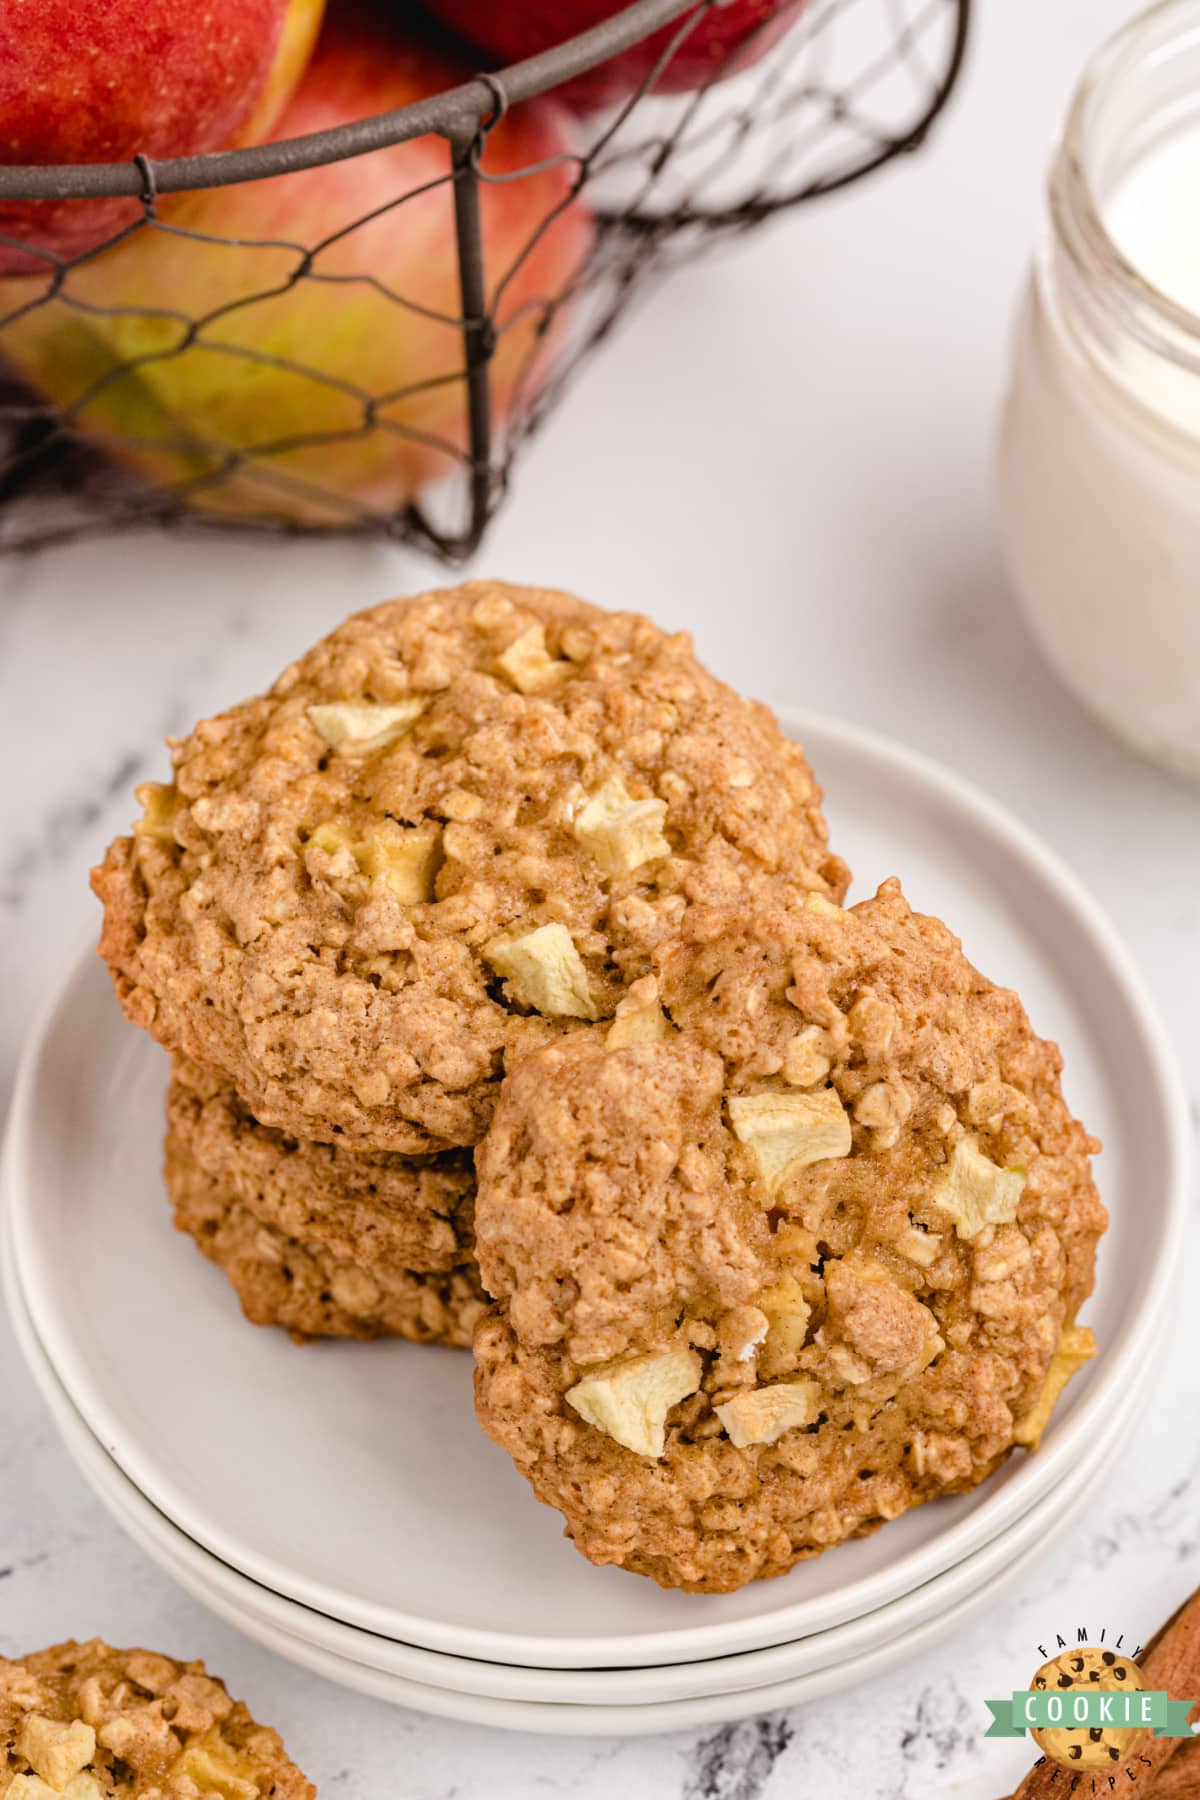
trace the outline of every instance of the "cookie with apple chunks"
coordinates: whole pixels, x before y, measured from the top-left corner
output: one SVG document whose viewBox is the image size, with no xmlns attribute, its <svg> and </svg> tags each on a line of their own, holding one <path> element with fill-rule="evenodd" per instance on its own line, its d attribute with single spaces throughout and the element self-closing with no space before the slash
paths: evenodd
<svg viewBox="0 0 1200 1800">
<path fill-rule="evenodd" d="M 190 1235 L 204 1256 L 222 1270 L 237 1296 L 246 1320 L 258 1326 L 279 1326 L 298 1341 L 324 1337 L 367 1340 L 389 1335 L 413 1342 L 466 1348 L 487 1305 L 474 1264 L 466 1263 L 441 1272 L 414 1271 L 379 1262 L 368 1268 L 341 1260 L 319 1242 L 297 1240 L 264 1223 L 213 1184 L 195 1164 L 167 1156 L 166 1179 L 178 1229 Z"/>
<path fill-rule="evenodd" d="M 232 1700 L 222 1682 L 208 1675 L 202 1662 L 180 1662 L 146 1650 L 117 1650 L 95 1639 L 85 1643 L 67 1642 L 16 1660 L 0 1659 L 0 1793 L 4 1800 L 192 1800 L 209 1793 L 239 1800 L 316 1800 L 316 1789 L 286 1756 L 279 1734 L 256 1724 L 243 1703 Z"/>
<path fill-rule="evenodd" d="M 411 1159 L 298 1141 L 256 1124 L 230 1088 L 178 1057 L 168 1095 L 164 1174 L 177 1225 L 228 1278 L 250 1323 L 281 1326 L 297 1338 L 399 1336 L 412 1341 L 466 1347 L 486 1303 L 473 1260 L 473 1170 L 469 1152 L 449 1152 L 439 1158 Z"/>
<path fill-rule="evenodd" d="M 686 633 L 668 634 L 635 613 L 609 614 L 563 593 L 477 582 L 380 606 L 350 619 L 285 672 L 268 693 L 205 722 L 172 747 L 173 783 L 139 789 L 145 814 L 92 875 L 106 913 L 101 946 L 127 1014 L 168 1046 L 227 1078 L 258 1121 L 305 1138 L 410 1154 L 476 1143 L 487 1127 L 507 1057 L 587 1022 L 609 1018 L 698 906 L 739 904 L 776 879 L 837 899 L 847 872 L 828 848 L 819 792 L 804 758 L 765 708 L 738 696 L 698 664 Z"/>
<path fill-rule="evenodd" d="M 461 1150 L 417 1158 L 302 1140 L 258 1123 L 230 1085 L 182 1057 L 176 1057 L 168 1090 L 166 1152 L 169 1187 L 172 1169 L 194 1168 L 211 1188 L 283 1238 L 318 1246 L 343 1265 L 434 1273 L 454 1270 L 473 1259 L 474 1166 L 470 1151 Z"/>
<path fill-rule="evenodd" d="M 610 1025 L 537 1049 L 511 1071 L 478 1158 L 477 1249 L 484 1285 L 497 1299 L 475 1334 L 477 1413 L 586 1555 L 691 1591 L 727 1592 L 876 1527 L 914 1505 L 982 1482 L 1017 1444 L 1034 1445 L 1069 1374 L 1092 1352 L 1091 1333 L 1075 1325 L 1106 1219 L 1090 1174 L 1096 1146 L 1062 1101 L 1057 1047 L 1037 1039 L 1017 998 L 978 975 L 945 925 L 912 913 L 895 882 L 847 912 L 820 898 L 727 912 L 695 909 L 627 1010 Z"/>
</svg>

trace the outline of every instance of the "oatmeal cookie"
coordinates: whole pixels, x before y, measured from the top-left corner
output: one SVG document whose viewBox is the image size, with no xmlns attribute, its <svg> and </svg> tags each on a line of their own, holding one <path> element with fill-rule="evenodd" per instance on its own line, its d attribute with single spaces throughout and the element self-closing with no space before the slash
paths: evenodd
<svg viewBox="0 0 1200 1800">
<path fill-rule="evenodd" d="M 251 1324 L 282 1327 L 298 1340 L 320 1337 L 368 1339 L 387 1335 L 414 1341 L 466 1348 L 487 1304 L 473 1263 L 434 1273 L 419 1273 L 377 1263 L 369 1269 L 339 1260 L 320 1245 L 301 1243 L 258 1221 L 244 1206 L 224 1199 L 205 1184 L 192 1182 L 189 1172 L 176 1169 L 169 1173 L 177 1227 L 191 1236 L 204 1255 L 224 1271 Z"/>
<path fill-rule="evenodd" d="M 170 1123 L 165 1148 L 165 1178 L 178 1229 L 190 1235 L 204 1255 L 223 1270 L 239 1298 L 246 1317 L 253 1324 L 282 1326 L 298 1338 L 399 1336 L 414 1341 L 466 1347 L 486 1303 L 466 1239 L 453 1262 L 436 1256 L 436 1267 L 415 1271 L 388 1253 L 392 1244 L 409 1241 L 403 1219 L 398 1231 L 382 1213 L 376 1230 L 366 1194 L 346 1200 L 347 1225 L 341 1223 L 335 1197 L 314 1202 L 311 1191 L 298 1188 L 289 1198 L 308 1226 L 303 1235 L 293 1234 L 243 1199 L 238 1184 L 244 1177 L 220 1140 L 216 1156 L 204 1131 L 194 1132 L 195 1092 L 175 1079 L 169 1102 Z M 319 1146 L 296 1146 L 295 1155 L 318 1154 Z M 364 1161 L 347 1152 L 336 1152 L 343 1162 Z M 289 1168 L 276 1180 L 287 1186 L 294 1176 Z M 418 1236 L 429 1237 L 417 1221 Z"/>
<path fill-rule="evenodd" d="M 614 1022 L 531 1052 L 510 1074 L 478 1158 L 477 1249 L 485 1288 L 497 1298 L 476 1332 L 478 1414 L 587 1557 L 695 1591 L 727 1591 L 790 1566 L 937 1495 L 972 1488 L 1019 1443 L 1035 1443 L 1058 1391 L 1092 1346 L 1073 1316 L 1091 1288 L 1095 1244 L 1106 1223 L 1088 1165 L 1096 1146 L 1062 1102 L 1057 1048 L 1036 1038 L 1017 998 L 977 974 L 944 924 L 914 914 L 891 882 L 848 913 L 823 901 L 767 900 L 738 914 L 697 908 Z"/>
<path fill-rule="evenodd" d="M 508 1054 L 609 1015 L 696 905 L 742 902 L 773 877 L 838 899 L 847 873 L 828 849 L 819 793 L 801 751 L 783 737 L 769 711 L 736 695 L 697 664 L 687 634 L 668 635 L 638 615 L 606 613 L 564 594 L 476 582 L 381 606 L 350 619 L 283 674 L 269 693 L 204 722 L 172 748 L 174 783 L 139 789 L 145 815 L 92 875 L 106 913 L 101 944 L 126 1013 L 163 1042 L 230 1080 L 257 1120 L 300 1136 L 410 1154 L 476 1143 L 486 1128 Z"/>
<path fill-rule="evenodd" d="M 192 1184 L 204 1182 L 285 1238 L 320 1247 L 341 1263 L 433 1273 L 453 1270 L 473 1259 L 474 1168 L 470 1151 L 454 1151 L 421 1160 L 307 1142 L 258 1124 L 230 1086 L 182 1057 L 176 1057 L 168 1093 L 166 1157 L 170 1185 L 183 1179 L 180 1171 L 193 1168 Z"/>
<path fill-rule="evenodd" d="M 316 1789 L 287 1758 L 279 1734 L 256 1724 L 242 1703 L 232 1701 L 223 1684 L 207 1675 L 202 1662 L 181 1663 L 145 1650 L 115 1650 L 94 1639 L 84 1644 L 69 1642 L 15 1661 L 0 1659 L 0 1796 L 7 1800 L 197 1800 L 198 1796 L 222 1796 L 224 1800 L 316 1800 Z"/>
</svg>

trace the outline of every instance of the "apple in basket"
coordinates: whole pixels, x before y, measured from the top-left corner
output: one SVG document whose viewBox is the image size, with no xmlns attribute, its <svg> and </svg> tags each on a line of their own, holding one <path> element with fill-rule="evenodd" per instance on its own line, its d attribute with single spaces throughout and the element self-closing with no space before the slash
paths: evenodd
<svg viewBox="0 0 1200 1800">
<path fill-rule="evenodd" d="M 620 104 L 651 78 L 656 95 L 695 90 L 745 69 L 780 39 L 800 10 L 805 0 L 727 0 L 727 4 L 694 8 L 628 50 L 572 80 L 560 90 L 560 97 L 582 112 Z M 538 54 L 622 11 L 626 0 L 463 0 L 423 0 L 430 13 L 484 52 L 489 69 L 507 65 Z M 676 38 L 680 39 L 663 70 L 654 73 Z"/>
<path fill-rule="evenodd" d="M 0 163 L 33 165 L 131 160 L 137 153 L 163 158 L 255 141 L 271 129 L 301 74 L 317 36 L 323 0 L 158 0 L 21 0 L 0 7 Z M 74 257 L 90 250 L 139 217 L 139 202 L 119 199 L 82 202 L 0 202 L 0 274 L 46 271 L 50 257 Z"/>
<path fill-rule="evenodd" d="M 61 291 L 30 307 L 30 281 L 0 282 L 0 353 L 20 378 L 70 413 L 75 428 L 193 509 L 317 524 L 346 524 L 370 511 L 398 509 L 430 480 L 462 468 L 467 416 L 450 153 L 445 139 L 427 134 L 360 157 L 176 199 L 163 226 L 147 229 L 70 271 Z M 526 391 L 544 366 L 558 324 L 553 306 L 592 248 L 590 215 L 571 194 L 576 173 L 563 113 L 546 101 L 514 107 L 488 137 L 481 166 L 491 178 L 480 190 L 486 281 L 497 336 L 490 366 L 494 410 L 503 415 L 519 382 Z M 313 60 L 273 136 L 291 139 L 400 107 L 467 80 L 472 72 L 380 16 L 340 0 L 329 11 Z"/>
</svg>

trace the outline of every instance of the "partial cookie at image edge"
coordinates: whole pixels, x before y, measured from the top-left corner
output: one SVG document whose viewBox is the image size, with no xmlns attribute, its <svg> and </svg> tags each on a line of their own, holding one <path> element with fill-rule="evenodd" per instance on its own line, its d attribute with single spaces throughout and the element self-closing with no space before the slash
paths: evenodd
<svg viewBox="0 0 1200 1800">
<path fill-rule="evenodd" d="M 223 1683 L 208 1675 L 203 1662 L 180 1662 L 147 1650 L 115 1650 L 95 1638 L 87 1643 L 66 1642 L 18 1659 L 0 1659 L 0 1778 L 6 1800 L 136 1800 L 140 1795 L 235 1794 L 244 1800 L 316 1800 L 316 1789 L 287 1757 L 279 1733 L 256 1723 L 243 1703 L 232 1699 Z"/>
</svg>

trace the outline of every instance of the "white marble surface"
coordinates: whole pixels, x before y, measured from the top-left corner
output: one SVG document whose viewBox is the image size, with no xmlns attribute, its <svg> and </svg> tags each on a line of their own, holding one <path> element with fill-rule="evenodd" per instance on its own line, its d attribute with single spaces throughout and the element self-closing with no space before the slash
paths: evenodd
<svg viewBox="0 0 1200 1800">
<path fill-rule="evenodd" d="M 517 493 L 478 567 L 565 586 L 693 628 L 703 654 L 743 687 L 863 720 L 933 753 L 992 792 L 1051 840 L 1097 895 L 1126 938 L 1169 1025 L 1200 1114 L 1200 798 L 1135 762 L 1083 717 L 1044 674 L 1005 594 L 989 492 L 990 442 L 1011 310 L 1036 225 L 1043 153 L 1088 46 L 1131 11 L 1126 0 L 986 0 L 959 105 L 926 155 L 861 191 L 795 218 L 661 292 L 602 359 L 522 469 Z M 901 1666 L 873 1695 L 867 1720 L 860 1693 L 721 1731 L 628 1742 L 558 1742 L 444 1724 L 346 1695 L 257 1650 L 182 1596 L 123 1538 L 74 1474 L 0 1321 L 0 1654 L 91 1631 L 207 1657 L 287 1738 L 326 1796 L 370 1800 L 402 1791 L 419 1800 L 474 1794 L 744 1800 L 788 1795 L 991 1796 L 1011 1788 L 1028 1759 L 1023 1747 L 983 1743 L 984 1700 L 1026 1679 L 1046 1632 L 1093 1619 L 1145 1636 L 1200 1578 L 1200 1309 L 1185 1307 L 1157 1397 L 1075 1533 L 1015 1580 L 1004 1601 L 941 1649 Z M 0 914 L 0 1105 L 33 1007 L 92 911 L 85 870 L 131 813 L 131 784 L 162 769 L 161 737 L 259 684 L 350 607 L 427 582 L 427 564 L 382 548 L 182 546 L 145 539 L 67 550 L 0 571 Z"/>
</svg>

